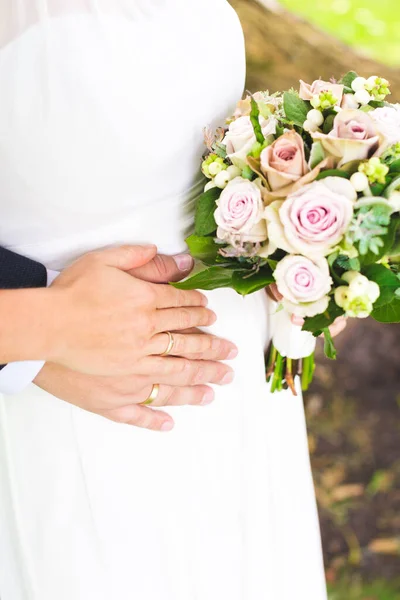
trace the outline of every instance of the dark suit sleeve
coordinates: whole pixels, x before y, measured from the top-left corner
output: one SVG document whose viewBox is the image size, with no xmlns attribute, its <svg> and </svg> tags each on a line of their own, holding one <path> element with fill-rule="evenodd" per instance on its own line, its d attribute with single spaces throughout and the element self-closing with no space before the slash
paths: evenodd
<svg viewBox="0 0 400 600">
<path fill-rule="evenodd" d="M 35 261 L 0 247 L 0 289 L 13 289 L 30 288 L 45 287 L 47 284 L 47 272 L 45 266 Z"/>
<path fill-rule="evenodd" d="M 47 283 L 47 271 L 44 265 L 0 247 L 0 289 L 14 289 L 31 288 L 46 287 Z M 6 365 L 0 365 L 1 370 Z"/>
</svg>

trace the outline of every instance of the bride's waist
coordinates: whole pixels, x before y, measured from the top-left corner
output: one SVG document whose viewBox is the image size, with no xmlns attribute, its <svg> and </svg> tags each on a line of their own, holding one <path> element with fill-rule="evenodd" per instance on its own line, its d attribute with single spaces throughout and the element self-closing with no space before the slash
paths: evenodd
<svg viewBox="0 0 400 600">
<path fill-rule="evenodd" d="M 2 244 L 7 246 L 12 251 L 40 262 L 50 269 L 61 270 L 70 264 L 74 260 L 90 251 L 113 246 L 136 244 L 156 244 L 160 253 L 173 254 L 185 251 L 185 238 L 191 227 L 193 218 L 189 211 L 188 215 L 178 206 L 160 206 L 146 207 L 139 210 L 133 210 L 131 214 L 124 214 L 114 218 L 109 218 L 103 223 L 97 221 L 94 227 L 83 227 L 76 222 L 69 225 L 65 223 L 55 223 L 39 235 L 37 240 L 27 243 L 21 242 Z"/>
</svg>

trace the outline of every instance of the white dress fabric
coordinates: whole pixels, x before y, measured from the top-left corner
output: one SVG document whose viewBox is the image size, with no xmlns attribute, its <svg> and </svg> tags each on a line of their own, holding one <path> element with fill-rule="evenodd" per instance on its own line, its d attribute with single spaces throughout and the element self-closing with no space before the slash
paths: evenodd
<svg viewBox="0 0 400 600">
<path fill-rule="evenodd" d="M 326 600 L 319 530 L 309 458 L 302 400 L 287 393 L 271 396 L 264 380 L 264 349 L 268 341 L 269 318 L 274 309 L 263 292 L 243 299 L 229 289 L 209 293 L 210 304 L 219 317 L 213 331 L 236 342 L 241 353 L 233 363 L 237 377 L 232 385 L 217 389 L 216 402 L 208 408 L 183 407 L 171 410 L 177 425 L 171 434 L 157 434 L 108 421 L 67 404 L 32 385 L 24 393 L 0 398 L 0 599 L 10 600 Z M 185 250 L 184 237 L 191 224 L 193 200 L 202 188 L 199 173 L 203 125 L 219 122 L 231 112 L 243 89 L 245 69 L 243 35 L 237 16 L 226 0 L 0 0 L 0 244 L 60 271 L 88 250 L 126 243 L 155 243 L 164 254 Z"/>
</svg>

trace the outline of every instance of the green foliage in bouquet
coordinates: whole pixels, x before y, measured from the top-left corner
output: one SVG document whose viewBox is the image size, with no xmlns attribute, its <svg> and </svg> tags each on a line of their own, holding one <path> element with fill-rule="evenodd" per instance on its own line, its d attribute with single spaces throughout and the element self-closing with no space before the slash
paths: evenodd
<svg viewBox="0 0 400 600">
<path fill-rule="evenodd" d="M 382 322 L 400 322 L 400 106 L 387 103 L 386 98 L 390 92 L 387 80 L 377 77 L 364 78 L 351 71 L 338 82 L 315 81 L 311 85 L 301 82 L 300 91 L 292 90 L 280 93 L 259 92 L 240 101 L 234 116 L 215 133 L 206 128 L 205 135 L 206 150 L 202 170 L 208 182 L 196 205 L 194 231 L 187 241 L 190 253 L 203 268 L 185 281 L 174 285 L 179 288 L 212 290 L 228 286 L 244 296 L 275 284 L 274 293 L 281 308 L 304 320 L 303 331 L 316 337 L 324 333 L 326 355 L 334 359 L 336 352 L 329 328 L 341 316 L 364 318 L 368 316 Z M 267 370 L 274 391 L 288 385 L 294 391 L 293 372 L 301 368 L 304 389 L 309 385 L 314 368 L 312 355 L 304 357 L 295 368 L 292 357 L 273 348 Z"/>
</svg>

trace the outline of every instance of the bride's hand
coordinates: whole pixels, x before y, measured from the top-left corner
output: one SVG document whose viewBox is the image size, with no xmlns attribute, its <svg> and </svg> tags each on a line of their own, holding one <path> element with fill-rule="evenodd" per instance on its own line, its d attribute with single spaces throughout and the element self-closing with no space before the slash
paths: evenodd
<svg viewBox="0 0 400 600">
<path fill-rule="evenodd" d="M 214 397 L 214 391 L 209 387 L 204 385 L 184 386 L 185 376 L 181 376 L 181 386 L 179 386 L 180 376 L 175 377 L 176 386 L 166 385 L 161 385 L 158 397 L 150 407 L 141 405 L 151 393 L 153 378 L 136 376 L 112 377 L 104 377 L 85 375 L 51 363 L 46 363 L 35 380 L 35 384 L 62 400 L 116 422 L 156 431 L 170 431 L 174 425 L 172 417 L 163 411 L 154 408 L 186 405 L 203 406 L 210 404 Z"/>
</svg>

